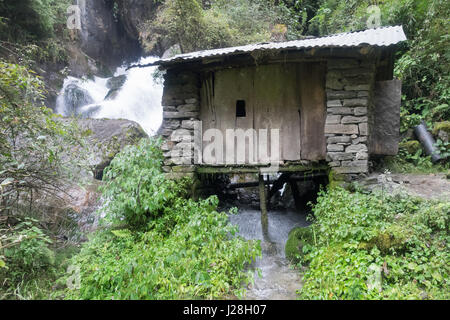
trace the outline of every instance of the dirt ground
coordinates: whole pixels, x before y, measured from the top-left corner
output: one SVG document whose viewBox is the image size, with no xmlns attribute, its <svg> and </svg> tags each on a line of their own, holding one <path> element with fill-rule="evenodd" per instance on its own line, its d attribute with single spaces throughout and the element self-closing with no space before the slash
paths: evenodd
<svg viewBox="0 0 450 320">
<path fill-rule="evenodd" d="M 445 174 L 387 174 L 375 173 L 360 182 L 362 185 L 372 190 L 384 188 L 385 191 L 390 193 L 403 192 L 429 200 L 434 199 L 439 200 L 450 201 L 450 181 Z"/>
</svg>

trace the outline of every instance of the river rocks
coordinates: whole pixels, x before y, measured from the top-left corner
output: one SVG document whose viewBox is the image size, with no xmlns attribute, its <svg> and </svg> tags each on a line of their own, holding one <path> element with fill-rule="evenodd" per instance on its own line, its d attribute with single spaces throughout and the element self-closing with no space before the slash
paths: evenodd
<svg viewBox="0 0 450 320">
<path fill-rule="evenodd" d="M 83 106 L 94 103 L 93 99 L 88 92 L 88 91 L 82 88 L 75 83 L 71 83 L 65 87 L 63 94 L 64 103 L 66 108 L 66 113 L 73 115 L 80 113 L 80 108 Z"/>
<path fill-rule="evenodd" d="M 110 89 L 104 99 L 107 100 L 112 100 L 116 98 L 121 89 L 125 83 L 127 79 L 127 75 L 121 75 L 119 76 L 110 78 L 107 82 L 107 88 Z"/>
</svg>

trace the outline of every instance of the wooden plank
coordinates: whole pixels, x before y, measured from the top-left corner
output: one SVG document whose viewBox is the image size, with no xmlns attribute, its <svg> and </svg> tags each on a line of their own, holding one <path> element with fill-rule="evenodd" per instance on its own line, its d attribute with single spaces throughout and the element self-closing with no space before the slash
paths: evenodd
<svg viewBox="0 0 450 320">
<path fill-rule="evenodd" d="M 196 173 L 221 173 L 225 174 L 232 173 L 257 173 L 261 171 L 261 169 L 267 168 L 267 166 L 260 165 L 248 166 L 220 166 L 202 165 L 196 167 Z M 311 164 L 307 165 L 295 164 L 280 166 L 277 172 L 329 172 L 329 167 L 325 164 Z"/>
<path fill-rule="evenodd" d="M 300 160 L 300 149 L 299 128 L 300 122 L 298 110 L 299 106 L 299 96 L 298 91 L 295 85 L 296 81 L 296 73 L 295 64 L 287 64 L 283 65 L 265 65 L 257 68 L 255 74 L 255 86 L 254 90 L 257 94 L 255 97 L 255 110 L 254 125 L 256 130 L 263 129 L 267 129 L 270 137 L 270 129 L 280 129 L 280 148 L 279 153 L 282 160 Z M 267 159 L 258 159 L 263 163 L 268 163 Z M 268 148 L 271 149 L 270 142 Z"/>
<path fill-rule="evenodd" d="M 326 140 L 324 132 L 326 117 L 325 69 L 326 65 L 319 63 L 303 63 L 299 65 L 299 79 L 301 102 L 300 114 L 301 122 L 301 158 L 305 160 L 322 160 L 326 158 Z"/>
<path fill-rule="evenodd" d="M 235 155 L 233 163 L 242 163 L 237 162 L 238 146 L 239 143 L 245 143 L 245 160 L 243 163 L 254 163 L 255 159 L 250 159 L 250 154 L 249 150 L 250 140 L 240 141 L 234 141 L 234 152 L 232 148 L 232 142 L 228 143 L 229 150 L 227 151 L 226 135 L 228 129 L 234 130 L 241 129 L 245 131 L 249 129 L 253 129 L 253 78 L 254 68 L 240 68 L 236 69 L 228 69 L 215 72 L 213 81 L 205 82 L 202 88 L 202 99 L 208 96 L 208 90 L 213 92 L 209 94 L 211 102 L 207 103 L 202 102 L 201 111 L 201 120 L 208 123 L 203 126 L 204 130 L 212 128 L 219 129 L 223 136 L 224 165 L 226 162 L 226 155 L 232 153 Z M 246 117 L 236 117 L 236 104 L 238 100 L 245 101 L 245 105 Z M 253 143 L 253 154 L 256 154 L 256 150 L 257 142 Z M 212 90 L 208 88 L 210 82 L 212 86 Z M 257 136 L 253 136 L 254 141 Z M 238 155 L 242 155 L 242 150 Z M 211 109 L 210 105 L 214 106 Z"/>
</svg>

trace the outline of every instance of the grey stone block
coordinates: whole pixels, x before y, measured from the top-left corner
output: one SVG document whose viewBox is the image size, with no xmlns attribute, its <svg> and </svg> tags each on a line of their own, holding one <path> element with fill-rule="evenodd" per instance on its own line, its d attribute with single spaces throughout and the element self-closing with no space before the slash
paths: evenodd
<svg viewBox="0 0 450 320">
<path fill-rule="evenodd" d="M 326 91 L 327 95 L 327 100 L 328 100 L 349 99 L 358 97 L 357 96 L 357 92 L 353 91 L 338 91 L 328 90 Z"/>
<path fill-rule="evenodd" d="M 330 152 L 326 155 L 333 161 L 339 161 L 352 160 L 354 159 L 354 155 L 352 153 L 338 152 Z"/>
<path fill-rule="evenodd" d="M 166 119 L 183 119 L 198 118 L 199 116 L 199 112 L 163 112 L 163 117 Z"/>
<path fill-rule="evenodd" d="M 331 144 L 338 143 L 350 143 L 351 141 L 350 137 L 348 136 L 337 136 L 333 137 L 329 137 L 327 140 L 327 143 Z"/>
<path fill-rule="evenodd" d="M 358 126 L 353 124 L 346 125 L 342 124 L 339 124 L 335 125 L 325 125 L 325 133 L 345 134 L 357 134 L 358 132 Z"/>
<path fill-rule="evenodd" d="M 329 100 L 331 101 L 327 101 L 327 107 L 330 108 L 338 107 L 342 107 L 342 102 L 339 100 Z"/>
<path fill-rule="evenodd" d="M 327 108 L 328 113 L 330 113 L 336 115 L 349 115 L 353 114 L 353 112 L 351 108 L 345 107 L 339 107 L 335 108 Z"/>
<path fill-rule="evenodd" d="M 342 124 L 352 124 L 367 122 L 368 120 L 367 116 L 362 117 L 348 116 L 344 116 L 341 121 Z"/>
<path fill-rule="evenodd" d="M 337 124 L 341 123 L 341 120 L 342 116 L 340 115 L 328 115 L 326 120 L 326 124 Z"/>
<path fill-rule="evenodd" d="M 191 140 L 193 135 L 193 133 L 191 130 L 183 129 L 178 129 L 174 131 L 173 132 L 170 138 L 170 141 L 177 142 L 186 142 Z"/>
<path fill-rule="evenodd" d="M 359 98 L 355 99 L 345 99 L 343 103 L 343 106 L 346 107 L 359 107 L 359 106 L 363 107 L 367 107 L 368 103 L 368 99 L 362 98 Z"/>
<path fill-rule="evenodd" d="M 327 146 L 327 150 L 331 152 L 339 152 L 344 151 L 344 147 L 343 145 L 333 144 L 328 144 Z"/>
<path fill-rule="evenodd" d="M 345 150 L 345 152 L 349 153 L 366 152 L 369 150 L 365 144 L 355 144 L 357 145 L 352 145 L 348 146 Z"/>
<path fill-rule="evenodd" d="M 191 104 L 187 104 L 185 105 L 181 105 L 177 107 L 177 110 L 180 112 L 188 112 L 199 111 L 199 106 L 197 105 Z"/>
<path fill-rule="evenodd" d="M 359 126 L 359 133 L 360 135 L 367 136 L 368 134 L 368 123 L 360 123 Z"/>
<path fill-rule="evenodd" d="M 355 107 L 354 110 L 354 115 L 357 116 L 362 116 L 367 115 L 368 112 L 368 108 L 366 107 Z"/>
</svg>

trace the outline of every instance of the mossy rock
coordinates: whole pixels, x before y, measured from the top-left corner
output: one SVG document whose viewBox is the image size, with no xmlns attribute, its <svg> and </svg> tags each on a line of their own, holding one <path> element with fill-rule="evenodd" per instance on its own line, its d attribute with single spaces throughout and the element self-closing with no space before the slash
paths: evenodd
<svg viewBox="0 0 450 320">
<path fill-rule="evenodd" d="M 435 123 L 433 130 L 433 135 L 438 135 L 439 131 L 443 131 L 449 134 L 450 134 L 450 121 L 445 121 L 441 122 Z"/>
<path fill-rule="evenodd" d="M 393 250 L 400 251 L 404 249 L 407 241 L 409 237 L 409 230 L 405 230 L 400 226 L 391 226 L 383 231 L 378 233 L 377 235 L 367 242 L 360 243 L 359 248 L 364 249 L 369 251 L 376 246 L 382 253 L 382 254 L 386 254 Z"/>
<path fill-rule="evenodd" d="M 417 151 L 421 149 L 421 145 L 419 141 L 415 140 L 411 140 L 409 141 L 403 142 L 399 144 L 400 148 L 401 148 L 407 151 L 408 153 L 413 155 L 417 153 Z"/>
<path fill-rule="evenodd" d="M 345 187 L 346 184 L 345 179 L 345 175 L 338 173 L 332 170 L 330 170 L 328 176 L 328 182 L 329 180 L 328 187 L 331 189 L 338 187 Z"/>
<path fill-rule="evenodd" d="M 287 259 L 295 263 L 299 261 L 299 256 L 303 255 L 303 249 L 304 244 L 308 243 L 312 243 L 313 235 L 311 227 L 298 227 L 291 230 L 289 234 L 288 239 L 285 246 L 285 254 Z"/>
</svg>

